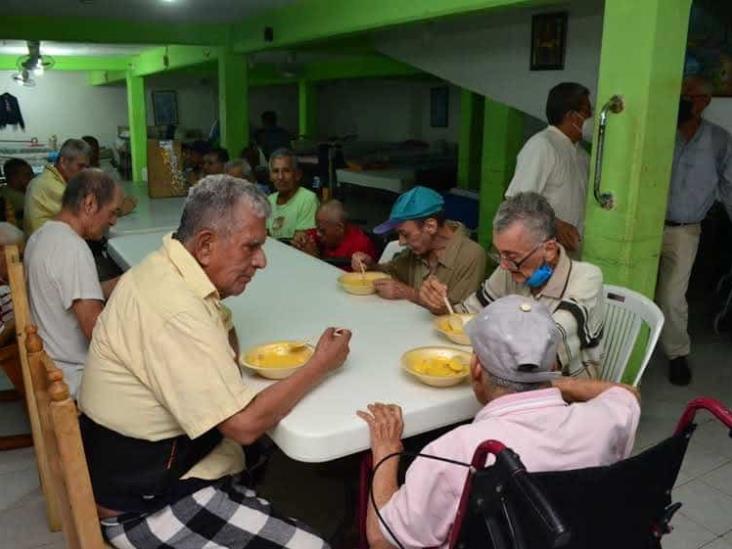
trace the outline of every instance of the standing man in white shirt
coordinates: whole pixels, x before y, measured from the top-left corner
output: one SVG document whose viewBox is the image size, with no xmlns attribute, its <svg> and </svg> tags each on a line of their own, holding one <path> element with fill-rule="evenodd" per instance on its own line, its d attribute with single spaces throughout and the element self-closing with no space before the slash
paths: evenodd
<svg viewBox="0 0 732 549">
<path fill-rule="evenodd" d="M 504 196 L 508 198 L 522 192 L 536 192 L 545 197 L 556 213 L 557 219 L 557 239 L 571 254 L 579 252 L 582 237 L 590 157 L 580 144 L 583 139 L 590 141 L 592 134 L 592 108 L 587 87 L 577 83 L 566 82 L 557 85 L 549 91 L 546 107 L 546 114 L 549 126 L 530 138 L 519 153 L 515 173 Z"/>
</svg>

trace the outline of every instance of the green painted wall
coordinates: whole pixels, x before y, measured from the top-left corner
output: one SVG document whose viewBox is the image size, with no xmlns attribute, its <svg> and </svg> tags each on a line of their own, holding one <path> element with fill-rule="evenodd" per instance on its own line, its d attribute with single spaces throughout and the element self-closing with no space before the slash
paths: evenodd
<svg viewBox="0 0 732 549">
<path fill-rule="evenodd" d="M 492 222 L 498 207 L 504 198 L 505 191 L 515 171 L 516 157 L 523 143 L 523 115 L 520 111 L 485 97 L 483 128 L 482 161 L 480 188 L 480 214 L 478 239 L 481 245 L 487 249 L 490 247 L 492 239 Z"/>
<path fill-rule="evenodd" d="M 484 106 L 484 97 L 469 90 L 462 89 L 460 99 L 460 121 L 458 151 L 458 171 L 457 180 L 459 188 L 470 189 L 478 189 L 480 184 L 482 153 Z"/>
<path fill-rule="evenodd" d="M 248 94 L 247 73 L 248 68 L 246 56 L 223 51 L 219 57 L 219 117 L 221 141 L 221 145 L 227 149 L 232 157 L 238 156 L 240 152 L 249 142 Z"/>
<path fill-rule="evenodd" d="M 143 172 L 147 165 L 147 136 L 146 115 L 144 83 L 143 78 L 128 72 L 126 77 L 130 142 L 132 162 L 132 175 L 133 181 L 139 182 L 143 180 Z"/>
<path fill-rule="evenodd" d="M 675 130 L 691 0 L 607 0 L 605 11 L 597 109 L 614 94 L 623 95 L 626 109 L 621 113 L 610 115 L 605 148 L 602 190 L 613 192 L 616 206 L 611 210 L 602 209 L 595 202 L 589 189 L 583 258 L 600 266 L 607 282 L 628 287 L 652 297 L 654 293 L 674 146 Z"/>
<path fill-rule="evenodd" d="M 313 83 L 301 79 L 298 83 L 298 131 L 300 136 L 312 137 L 317 135 L 317 89 Z"/>
</svg>

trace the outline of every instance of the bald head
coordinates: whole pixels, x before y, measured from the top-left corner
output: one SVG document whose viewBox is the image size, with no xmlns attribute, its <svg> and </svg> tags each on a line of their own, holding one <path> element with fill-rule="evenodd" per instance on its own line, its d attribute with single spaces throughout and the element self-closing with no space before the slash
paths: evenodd
<svg viewBox="0 0 732 549">
<path fill-rule="evenodd" d="M 347 223 L 347 213 L 341 201 L 333 199 L 322 204 L 317 211 L 316 216 L 321 216 L 324 220 L 337 223 Z"/>
</svg>

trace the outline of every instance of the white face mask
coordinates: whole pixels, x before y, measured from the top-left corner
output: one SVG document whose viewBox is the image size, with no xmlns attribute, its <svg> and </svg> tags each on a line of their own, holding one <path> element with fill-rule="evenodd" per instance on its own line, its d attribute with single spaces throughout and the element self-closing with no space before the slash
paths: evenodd
<svg viewBox="0 0 732 549">
<path fill-rule="evenodd" d="M 591 117 L 584 120 L 582 126 L 582 140 L 588 143 L 592 143 L 594 131 L 594 117 Z"/>
</svg>

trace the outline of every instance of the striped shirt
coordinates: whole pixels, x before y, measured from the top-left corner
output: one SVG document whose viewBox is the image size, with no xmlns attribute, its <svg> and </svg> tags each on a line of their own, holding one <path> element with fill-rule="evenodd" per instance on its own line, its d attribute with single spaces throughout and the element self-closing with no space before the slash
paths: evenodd
<svg viewBox="0 0 732 549">
<path fill-rule="evenodd" d="M 602 337 L 604 325 L 605 307 L 602 271 L 595 265 L 570 259 L 564 248 L 560 244 L 560 258 L 552 276 L 538 294 L 533 295 L 529 287 L 513 281 L 509 271 L 498 267 L 476 292 L 456 307 L 456 311 L 469 313 L 478 311 L 501 297 L 514 294 L 532 298 L 544 304 L 550 309 L 562 335 L 562 341 L 558 350 L 558 359 L 563 375 L 597 377 L 602 359 Z"/>
</svg>

